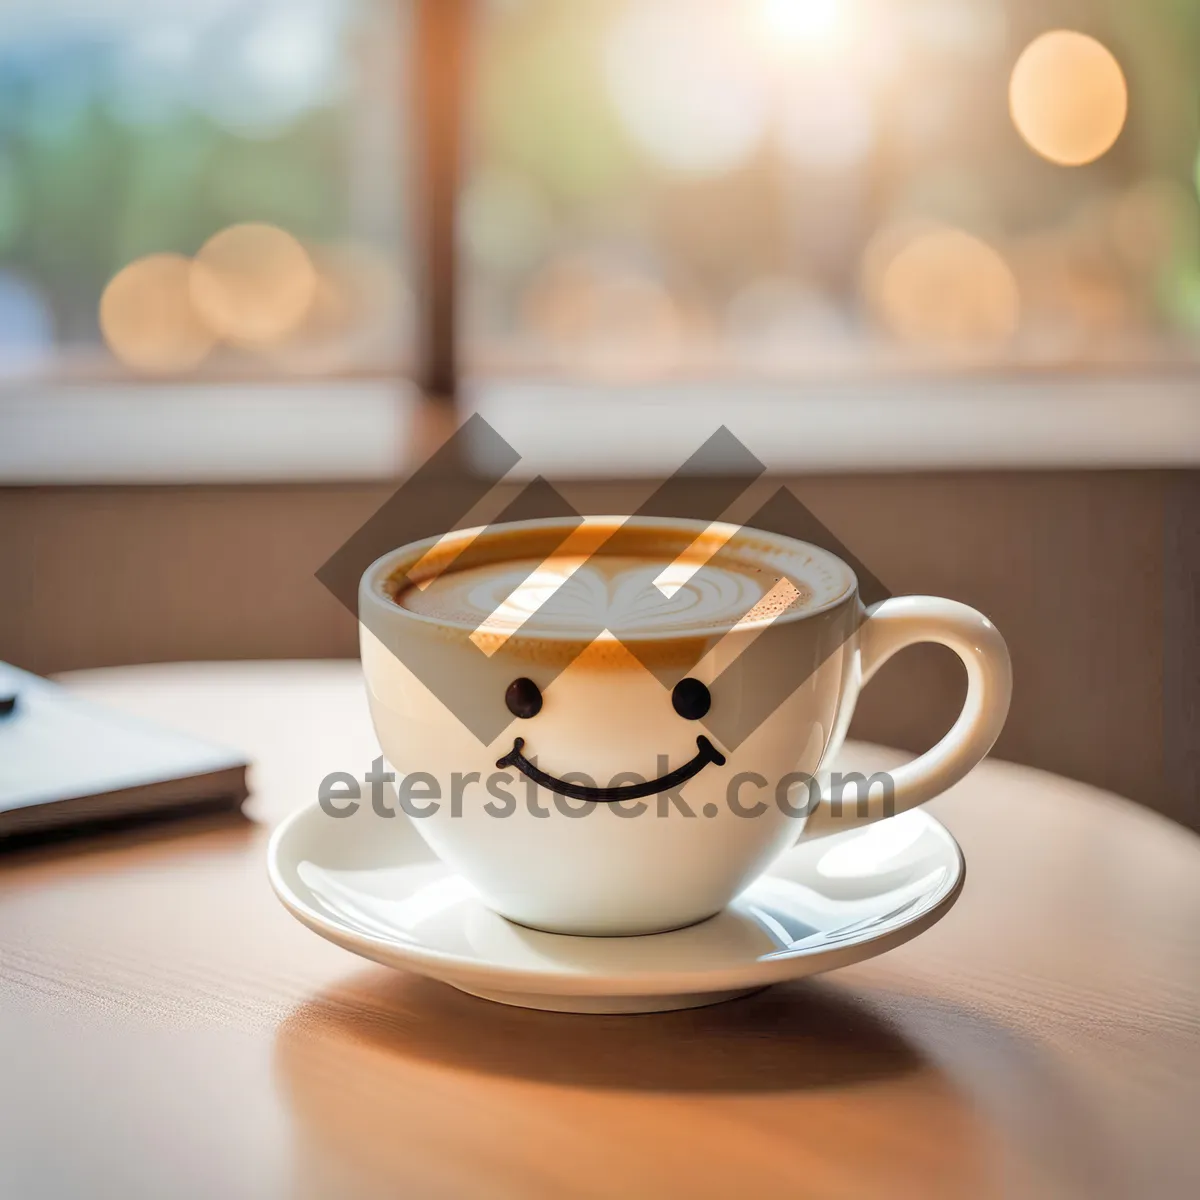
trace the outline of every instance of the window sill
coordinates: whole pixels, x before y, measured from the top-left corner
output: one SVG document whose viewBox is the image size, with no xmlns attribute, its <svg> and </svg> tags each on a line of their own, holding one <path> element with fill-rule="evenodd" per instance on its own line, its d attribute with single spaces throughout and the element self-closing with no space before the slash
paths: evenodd
<svg viewBox="0 0 1200 1200">
<path fill-rule="evenodd" d="M 394 478 L 404 470 L 412 440 L 411 428 L 418 402 L 415 388 L 397 380 L 341 381 L 222 384 L 111 384 L 10 387 L 0 392 L 0 484 L 222 483 Z"/>
<path fill-rule="evenodd" d="M 632 477 L 672 472 L 717 426 L 726 425 L 774 472 L 1189 467 L 1200 465 L 1200 384 L 1191 376 L 1142 374 L 1134 376 L 1063 376 L 871 381 L 794 385 L 766 383 L 680 382 L 633 386 L 495 381 L 469 386 L 463 411 L 483 415 L 522 455 L 515 477 Z M 0 391 L 0 485 L 278 482 L 393 479 L 412 467 L 420 399 L 414 386 L 392 379 L 257 384 L 12 386 Z"/>
<path fill-rule="evenodd" d="M 621 388 L 587 385 L 492 383 L 470 392 L 470 408 L 485 417 L 523 456 L 516 470 L 523 476 L 630 476 L 670 473 L 720 425 L 726 425 L 772 472 L 852 472 L 908 470 L 1183 467 L 1200 465 L 1200 381 L 1188 374 L 1132 376 L 1030 376 L 877 380 L 798 385 L 695 382 Z"/>
</svg>

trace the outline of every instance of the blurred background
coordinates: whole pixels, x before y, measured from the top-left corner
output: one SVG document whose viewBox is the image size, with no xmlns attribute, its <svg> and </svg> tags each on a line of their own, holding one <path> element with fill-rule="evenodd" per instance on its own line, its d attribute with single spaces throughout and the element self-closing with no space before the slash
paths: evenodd
<svg viewBox="0 0 1200 1200">
<path fill-rule="evenodd" d="M 0 244 L 5 254 L 0 299 L 4 377 L 67 379 L 247 377 L 403 370 L 409 345 L 409 231 L 404 206 L 405 151 L 400 82 L 408 66 L 403 5 L 338 0 L 6 0 L 0 32 Z"/>
<path fill-rule="evenodd" d="M 1197 197 L 1200 4 L 1182 0 L 796 0 L 482 0 L 472 5 L 460 213 L 461 367 L 469 377 L 806 379 L 828 373 L 1194 366 L 1200 331 L 1200 212 Z M 413 113 L 405 98 L 415 51 L 411 5 L 389 0 L 7 0 L 0 32 L 0 369 L 6 379 L 220 379 L 405 374 L 413 365 Z"/>
<path fill-rule="evenodd" d="M 167 658 L 353 654 L 353 630 L 311 574 L 467 411 L 482 411 L 541 470 L 576 481 L 580 504 L 617 510 L 638 500 L 639 476 L 670 468 L 724 421 L 895 591 L 942 591 L 979 605 L 1010 635 L 1018 665 L 1018 703 L 1001 752 L 1124 791 L 1200 823 L 1195 753 L 1197 466 L 1200 457 L 1200 0 L 242 0 L 3 0 L 0 22 L 0 553 L 11 579 L 0 613 L 0 656 L 39 671 Z M 883 675 L 858 732 L 916 748 L 954 715 L 960 678 L 934 650 Z M 942 697 L 929 718 L 901 700 L 907 688 Z"/>
</svg>

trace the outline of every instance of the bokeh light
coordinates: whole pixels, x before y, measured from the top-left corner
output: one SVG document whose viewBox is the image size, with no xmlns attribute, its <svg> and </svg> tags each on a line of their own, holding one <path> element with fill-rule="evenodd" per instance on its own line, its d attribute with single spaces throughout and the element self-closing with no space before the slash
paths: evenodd
<svg viewBox="0 0 1200 1200">
<path fill-rule="evenodd" d="M 864 290 L 883 325 L 898 338 L 914 342 L 969 345 L 994 344 L 1005 341 L 1017 331 L 1021 304 L 1015 275 L 999 251 L 981 239 L 958 228 L 937 225 L 917 226 L 904 230 L 889 230 L 881 234 L 864 259 Z"/>
<path fill-rule="evenodd" d="M 533 279 L 521 304 L 525 328 L 544 346 L 551 358 L 564 368 L 606 378 L 633 378 L 658 374 L 677 364 L 683 336 L 680 310 L 665 287 L 648 272 L 614 254 L 594 251 L 562 256 L 551 261 Z"/>
<path fill-rule="evenodd" d="M 603 49 L 604 78 L 612 105 L 634 143 L 657 163 L 671 170 L 700 176 L 722 174 L 746 162 L 760 146 L 770 117 L 766 75 L 739 23 L 739 6 L 705 0 L 641 0 L 623 10 L 611 27 Z"/>
<path fill-rule="evenodd" d="M 191 263 L 184 255 L 153 254 L 132 262 L 117 273 L 106 286 L 99 305 L 99 324 L 105 340 L 113 355 L 133 371 L 149 374 L 170 374 L 191 371 L 205 359 L 216 341 L 214 334 L 193 308 L 189 287 Z"/>
<path fill-rule="evenodd" d="M 317 289 L 317 273 L 309 255 L 297 239 L 285 231 L 267 224 L 251 223 L 231 226 L 212 237 L 200 250 L 192 266 L 189 291 L 196 311 L 216 335 L 231 343 L 251 347 L 267 346 L 282 341 L 301 324 L 314 300 Z"/>
<path fill-rule="evenodd" d="M 1032 149 L 1050 161 L 1060 165 L 1081 165 L 1096 160 L 1112 146 L 1123 128 L 1127 113 L 1127 86 L 1119 64 L 1110 51 L 1095 39 L 1075 31 L 1055 30 L 1039 36 L 1025 48 L 1014 67 L 1010 81 L 1010 111 L 1017 130 Z"/>
</svg>

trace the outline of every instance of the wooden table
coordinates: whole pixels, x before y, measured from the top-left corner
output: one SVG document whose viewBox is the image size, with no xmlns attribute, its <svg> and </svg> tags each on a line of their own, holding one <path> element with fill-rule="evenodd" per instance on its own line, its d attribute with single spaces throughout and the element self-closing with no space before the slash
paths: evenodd
<svg viewBox="0 0 1200 1200">
<path fill-rule="evenodd" d="M 267 829 L 291 808 L 313 801 L 320 777 L 342 768 L 361 776 L 376 752 L 356 667 L 352 663 L 148 667 L 81 674 L 69 680 L 82 693 L 245 748 L 256 760 L 248 818 L 172 825 L 0 857 L 0 1197 L 204 1198 L 499 1197 L 1010 1197 L 1163 1198 L 1200 1196 L 1200 840 L 1155 815 L 1086 787 L 1025 768 L 990 761 L 932 808 L 958 836 L 970 866 L 964 896 L 944 921 L 919 939 L 870 963 L 709 1009 L 633 1017 L 567 1016 L 504 1008 L 357 959 L 298 926 L 271 895 L 263 869 Z"/>
</svg>

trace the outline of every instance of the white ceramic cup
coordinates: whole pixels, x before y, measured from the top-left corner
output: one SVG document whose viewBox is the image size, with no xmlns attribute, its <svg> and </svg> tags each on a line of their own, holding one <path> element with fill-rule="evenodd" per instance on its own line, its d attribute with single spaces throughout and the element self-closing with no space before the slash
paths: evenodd
<svg viewBox="0 0 1200 1200">
<path fill-rule="evenodd" d="M 413 824 L 437 855 L 470 882 L 497 913 L 529 927 L 570 934 L 631 935 L 682 927 L 716 914 L 799 837 L 818 837 L 899 813 L 929 800 L 958 781 L 987 754 L 1003 726 L 1011 695 L 1011 667 L 1005 642 L 985 616 L 960 602 L 923 596 L 898 597 L 865 609 L 851 568 L 825 550 L 779 535 L 691 520 L 587 518 L 592 530 L 637 529 L 666 560 L 709 538 L 807 588 L 810 602 L 771 621 L 680 633 L 644 632 L 582 640 L 568 630 L 509 632 L 490 645 L 473 622 L 415 612 L 395 602 L 396 582 L 453 568 L 455 556 L 469 546 L 473 561 L 504 561 L 548 555 L 561 541 L 567 522 L 535 521 L 458 533 L 404 547 L 379 558 L 363 575 L 359 597 L 361 651 L 374 726 Z M 896 651 L 922 641 L 950 646 L 966 666 L 967 698 L 954 726 L 935 747 L 866 790 L 831 803 L 828 764 L 844 738 L 861 686 Z M 591 801 L 562 794 L 564 776 L 618 789 L 691 771 L 684 783 L 635 800 Z M 731 746 L 711 730 L 770 691 L 791 693 Z M 711 688 L 711 712 L 700 720 L 684 719 L 672 705 L 671 680 L 687 675 Z M 515 678 L 531 678 L 542 691 L 542 708 L 526 720 L 505 710 L 505 690 Z M 496 707 L 495 735 L 482 740 L 459 719 L 465 702 Z M 455 682 L 430 691 L 419 676 Z M 534 761 L 536 779 L 518 764 Z"/>
</svg>

